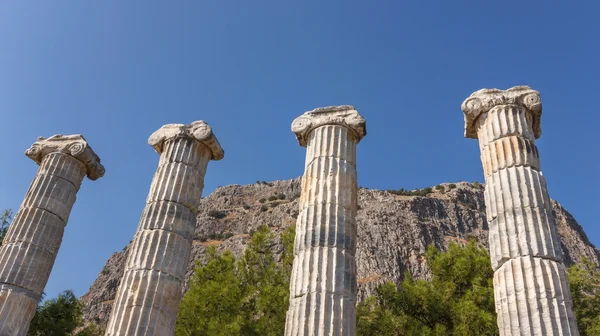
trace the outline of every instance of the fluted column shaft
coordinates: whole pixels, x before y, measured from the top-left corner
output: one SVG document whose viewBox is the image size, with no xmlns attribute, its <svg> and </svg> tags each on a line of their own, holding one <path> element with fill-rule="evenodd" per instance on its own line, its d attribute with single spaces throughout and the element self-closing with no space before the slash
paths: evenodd
<svg viewBox="0 0 600 336">
<path fill-rule="evenodd" d="M 107 329 L 106 335 L 132 336 L 137 335 L 173 335 L 176 321 L 177 311 L 182 295 L 182 286 L 189 259 L 196 221 L 197 206 L 201 197 L 207 165 L 214 156 L 211 148 L 186 132 L 188 126 L 180 125 L 185 132 L 177 132 L 161 139 L 157 150 L 161 153 L 159 164 L 151 185 L 145 208 L 142 213 L 138 228 L 130 248 L 124 274 L 119 287 Z"/>
<path fill-rule="evenodd" d="M 352 129 L 344 125 L 322 125 L 309 132 L 306 137 L 307 152 L 300 202 L 300 211 L 297 221 L 294 251 L 295 255 L 290 286 L 290 304 L 287 316 L 285 335 L 356 335 L 356 263 L 355 259 L 356 245 L 357 181 L 356 162 L 356 146 L 360 138 Z"/>
<path fill-rule="evenodd" d="M 39 300 L 48 280 L 63 238 L 63 233 L 83 179 L 88 170 L 85 164 L 70 154 L 57 152 L 40 155 L 40 167 L 8 231 L 0 248 L 0 335 L 6 336 L 26 335 L 35 312 Z M 99 175 L 104 175 L 103 166 Z M 40 141 L 46 140 L 40 137 Z"/>
<path fill-rule="evenodd" d="M 485 197 L 487 216 L 490 228 L 489 233 L 490 254 L 494 272 L 494 284 L 495 302 L 500 335 L 578 335 L 565 269 L 562 263 L 562 252 L 545 180 L 540 169 L 540 162 L 535 140 L 541 131 L 533 129 L 535 124 L 539 127 L 539 117 L 541 113 L 541 102 L 534 100 L 524 86 L 520 88 L 530 98 L 521 105 L 518 100 L 510 104 L 497 103 L 479 117 L 472 127 L 477 130 L 486 184 Z M 539 113 L 526 107 L 531 102 L 539 103 Z"/>
</svg>

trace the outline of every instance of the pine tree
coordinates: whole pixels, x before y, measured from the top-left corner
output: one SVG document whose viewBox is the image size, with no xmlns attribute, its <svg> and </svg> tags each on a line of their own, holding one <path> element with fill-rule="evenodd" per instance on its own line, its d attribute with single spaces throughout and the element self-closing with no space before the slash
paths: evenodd
<svg viewBox="0 0 600 336">
<path fill-rule="evenodd" d="M 568 278 L 573 301 L 573 308 L 577 321 L 580 334 L 584 336 L 600 335 L 600 272 L 596 266 L 587 259 L 584 259 L 580 264 L 576 264 L 570 267 L 568 271 Z"/>
<path fill-rule="evenodd" d="M 289 281 L 293 256 L 294 227 L 287 229 L 282 236 L 283 245 L 282 260 L 278 261 L 275 256 L 274 234 L 265 226 L 261 226 L 253 234 L 250 242 L 242 258 L 238 261 L 228 250 L 219 255 L 214 247 L 207 248 L 208 258 L 206 265 L 197 265 L 190 282 L 190 288 L 183 298 L 179 308 L 175 336 L 201 336 L 258 335 L 273 336 L 283 334 L 289 297 Z"/>
<path fill-rule="evenodd" d="M 429 248 L 426 257 L 432 276 L 430 281 L 416 280 L 407 272 L 403 281 L 397 288 L 392 282 L 377 287 L 375 296 L 364 301 L 358 307 L 358 333 L 363 336 L 374 335 L 497 335 L 496 317 L 494 308 L 492 279 L 493 275 L 489 260 L 489 256 L 485 249 L 478 247 L 473 240 L 464 247 L 452 242 L 447 252 L 441 252 L 433 247 Z"/>
</svg>

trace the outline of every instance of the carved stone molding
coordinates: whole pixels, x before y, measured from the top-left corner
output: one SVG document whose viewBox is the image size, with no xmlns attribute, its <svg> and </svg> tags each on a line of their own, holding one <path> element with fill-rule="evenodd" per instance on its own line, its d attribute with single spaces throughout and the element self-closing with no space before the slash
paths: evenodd
<svg viewBox="0 0 600 336">
<path fill-rule="evenodd" d="M 189 137 L 199 141 L 205 145 L 211 150 L 212 156 L 212 160 L 221 160 L 224 156 L 224 152 L 213 132 L 211 127 L 205 121 L 195 121 L 188 125 L 182 124 L 167 124 L 163 126 L 156 131 L 149 137 L 148 142 L 160 155 L 163 150 L 163 146 L 166 141 L 179 137 Z"/>
<path fill-rule="evenodd" d="M 60 153 L 72 156 L 84 164 L 87 170 L 87 175 L 90 180 L 95 180 L 105 175 L 105 170 L 100 159 L 85 139 L 81 134 L 67 135 L 56 134 L 48 138 L 40 137 L 30 148 L 25 151 L 25 155 L 33 160 L 39 165 L 47 154 L 54 153 Z"/>
<path fill-rule="evenodd" d="M 328 125 L 339 125 L 347 127 L 356 135 L 358 143 L 367 134 L 366 129 L 366 120 L 350 105 L 342 105 L 340 106 L 332 106 L 319 108 L 306 112 L 301 116 L 295 119 L 292 124 L 291 129 L 296 135 L 296 137 L 302 147 L 306 147 L 307 143 L 307 139 L 311 131 L 321 126 Z"/>
<path fill-rule="evenodd" d="M 533 131 L 536 138 L 541 137 L 541 131 L 540 122 L 542 111 L 542 105 L 539 92 L 530 88 L 529 86 L 516 86 L 506 90 L 492 89 L 482 89 L 477 91 L 472 94 L 463 102 L 461 107 L 464 113 L 465 129 L 465 137 L 470 138 L 477 138 L 476 122 L 480 115 L 489 111 L 496 106 L 501 105 L 515 105 L 524 107 L 533 115 Z"/>
</svg>

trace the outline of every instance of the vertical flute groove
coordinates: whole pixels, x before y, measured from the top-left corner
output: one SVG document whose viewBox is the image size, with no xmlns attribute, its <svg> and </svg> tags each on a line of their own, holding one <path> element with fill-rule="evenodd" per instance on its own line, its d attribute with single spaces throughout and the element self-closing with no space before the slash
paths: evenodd
<svg viewBox="0 0 600 336">
<path fill-rule="evenodd" d="M 211 152 L 206 146 L 192 138 L 181 137 L 165 143 L 163 152 L 147 198 L 147 203 L 142 215 L 130 249 L 123 278 L 116 299 L 107 330 L 106 335 L 168 335 L 173 333 L 178 305 L 182 295 L 181 290 L 190 253 L 195 223 L 196 204 L 200 199 L 203 187 L 203 173 L 211 157 Z"/>
<path fill-rule="evenodd" d="M 159 164 L 153 179 L 137 229 L 130 247 L 125 269 L 113 307 L 105 335 L 116 336 L 158 336 L 174 334 L 177 311 L 182 295 L 182 285 L 190 255 L 196 220 L 197 205 L 201 197 L 207 165 L 210 160 L 220 160 L 223 156 L 223 152 L 208 125 L 201 121 L 189 125 L 173 124 L 165 125 L 150 137 L 149 142 L 160 154 Z M 206 133 L 198 135 L 201 131 Z"/>
<path fill-rule="evenodd" d="M 0 250 L 0 335 L 23 336 L 27 334 L 30 323 L 36 311 L 37 304 L 48 280 L 61 244 L 64 230 L 83 179 L 86 174 L 92 174 L 94 180 L 105 173 L 99 159 L 81 135 L 68 136 L 56 135 L 48 139 L 39 138 L 25 154 L 40 165 L 39 169 L 28 190 L 21 205 L 9 227 Z M 75 154 L 89 159 L 88 163 L 96 166 L 91 168 L 69 152 L 75 145 L 79 146 Z"/>
<path fill-rule="evenodd" d="M 516 87 L 505 91 L 486 89 L 478 91 L 465 100 L 462 107 L 465 114 L 465 136 L 479 138 L 481 158 L 486 184 L 484 191 L 487 216 L 490 227 L 489 241 L 491 261 L 494 272 L 494 295 L 500 335 L 579 335 L 572 309 L 572 304 L 564 267 L 562 263 L 562 252 L 545 180 L 540 169 L 539 153 L 535 144 L 535 138 L 540 136 L 539 120 L 541 113 L 541 103 L 538 92 L 526 87 Z"/>
<path fill-rule="evenodd" d="M 297 118 L 292 127 L 302 145 L 307 144 L 305 170 L 302 180 L 302 190 L 299 205 L 300 212 L 297 220 L 294 247 L 294 259 L 290 284 L 290 306 L 287 314 L 285 336 L 314 335 L 356 335 L 356 263 L 355 259 L 356 243 L 357 182 L 356 163 L 356 146 L 360 138 L 350 127 L 339 123 L 337 118 L 334 122 L 316 126 L 320 120 L 319 113 L 315 113 L 314 120 L 309 122 L 315 128 L 308 130 L 304 129 L 294 130 L 295 124 L 304 128 L 303 117 Z"/>
</svg>

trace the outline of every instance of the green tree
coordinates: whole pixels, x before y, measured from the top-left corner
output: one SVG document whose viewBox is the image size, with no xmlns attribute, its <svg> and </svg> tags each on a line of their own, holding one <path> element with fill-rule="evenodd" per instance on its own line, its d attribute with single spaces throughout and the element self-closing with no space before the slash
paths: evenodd
<svg viewBox="0 0 600 336">
<path fill-rule="evenodd" d="M 104 333 L 94 324 L 84 327 L 83 324 L 82 305 L 71 290 L 66 290 L 58 295 L 57 298 L 46 300 L 38 306 L 37 311 L 31 323 L 28 336 L 64 336 L 68 335 L 81 336 L 100 336 Z"/>
<path fill-rule="evenodd" d="M 375 299 L 371 298 L 358 305 L 358 330 L 361 335 L 498 335 L 493 297 L 492 271 L 487 251 L 471 241 L 464 247 L 452 242 L 447 252 L 441 252 L 433 247 L 429 248 L 426 257 L 432 276 L 430 281 L 416 280 L 407 272 L 400 286 L 389 283 L 379 286 L 376 290 Z"/>
<path fill-rule="evenodd" d="M 572 265 L 568 270 L 568 277 L 573 303 L 573 308 L 581 336 L 600 335 L 600 273 L 597 267 L 586 258 L 579 264 Z"/>
<path fill-rule="evenodd" d="M 6 208 L 0 216 L 0 247 L 3 243 L 3 241 L 6 234 L 8 230 L 8 228 L 13 217 L 12 210 Z"/>
<path fill-rule="evenodd" d="M 81 324 L 81 304 L 72 291 L 67 290 L 59 294 L 57 298 L 47 300 L 39 306 L 37 311 L 32 321 L 28 335 L 35 336 L 58 336 L 71 335 L 76 328 Z"/>
<path fill-rule="evenodd" d="M 242 314 L 245 290 L 239 280 L 239 273 L 235 266 L 235 258 L 229 250 L 218 256 L 214 247 L 207 249 L 208 261 L 204 267 L 197 266 L 191 280 L 189 290 L 182 299 L 179 309 L 176 331 L 176 335 L 239 335 L 245 318 Z"/>
<path fill-rule="evenodd" d="M 208 262 L 203 266 L 198 264 L 191 279 L 189 290 L 184 296 L 180 304 L 175 335 L 180 336 L 227 335 L 279 335 L 283 334 L 289 297 L 289 281 L 293 256 L 294 227 L 289 228 L 282 234 L 283 250 L 279 263 L 274 252 L 275 248 L 274 235 L 267 226 L 261 226 L 253 233 L 252 238 L 242 258 L 238 261 L 228 250 L 219 255 L 214 247 L 208 249 Z"/>
</svg>

